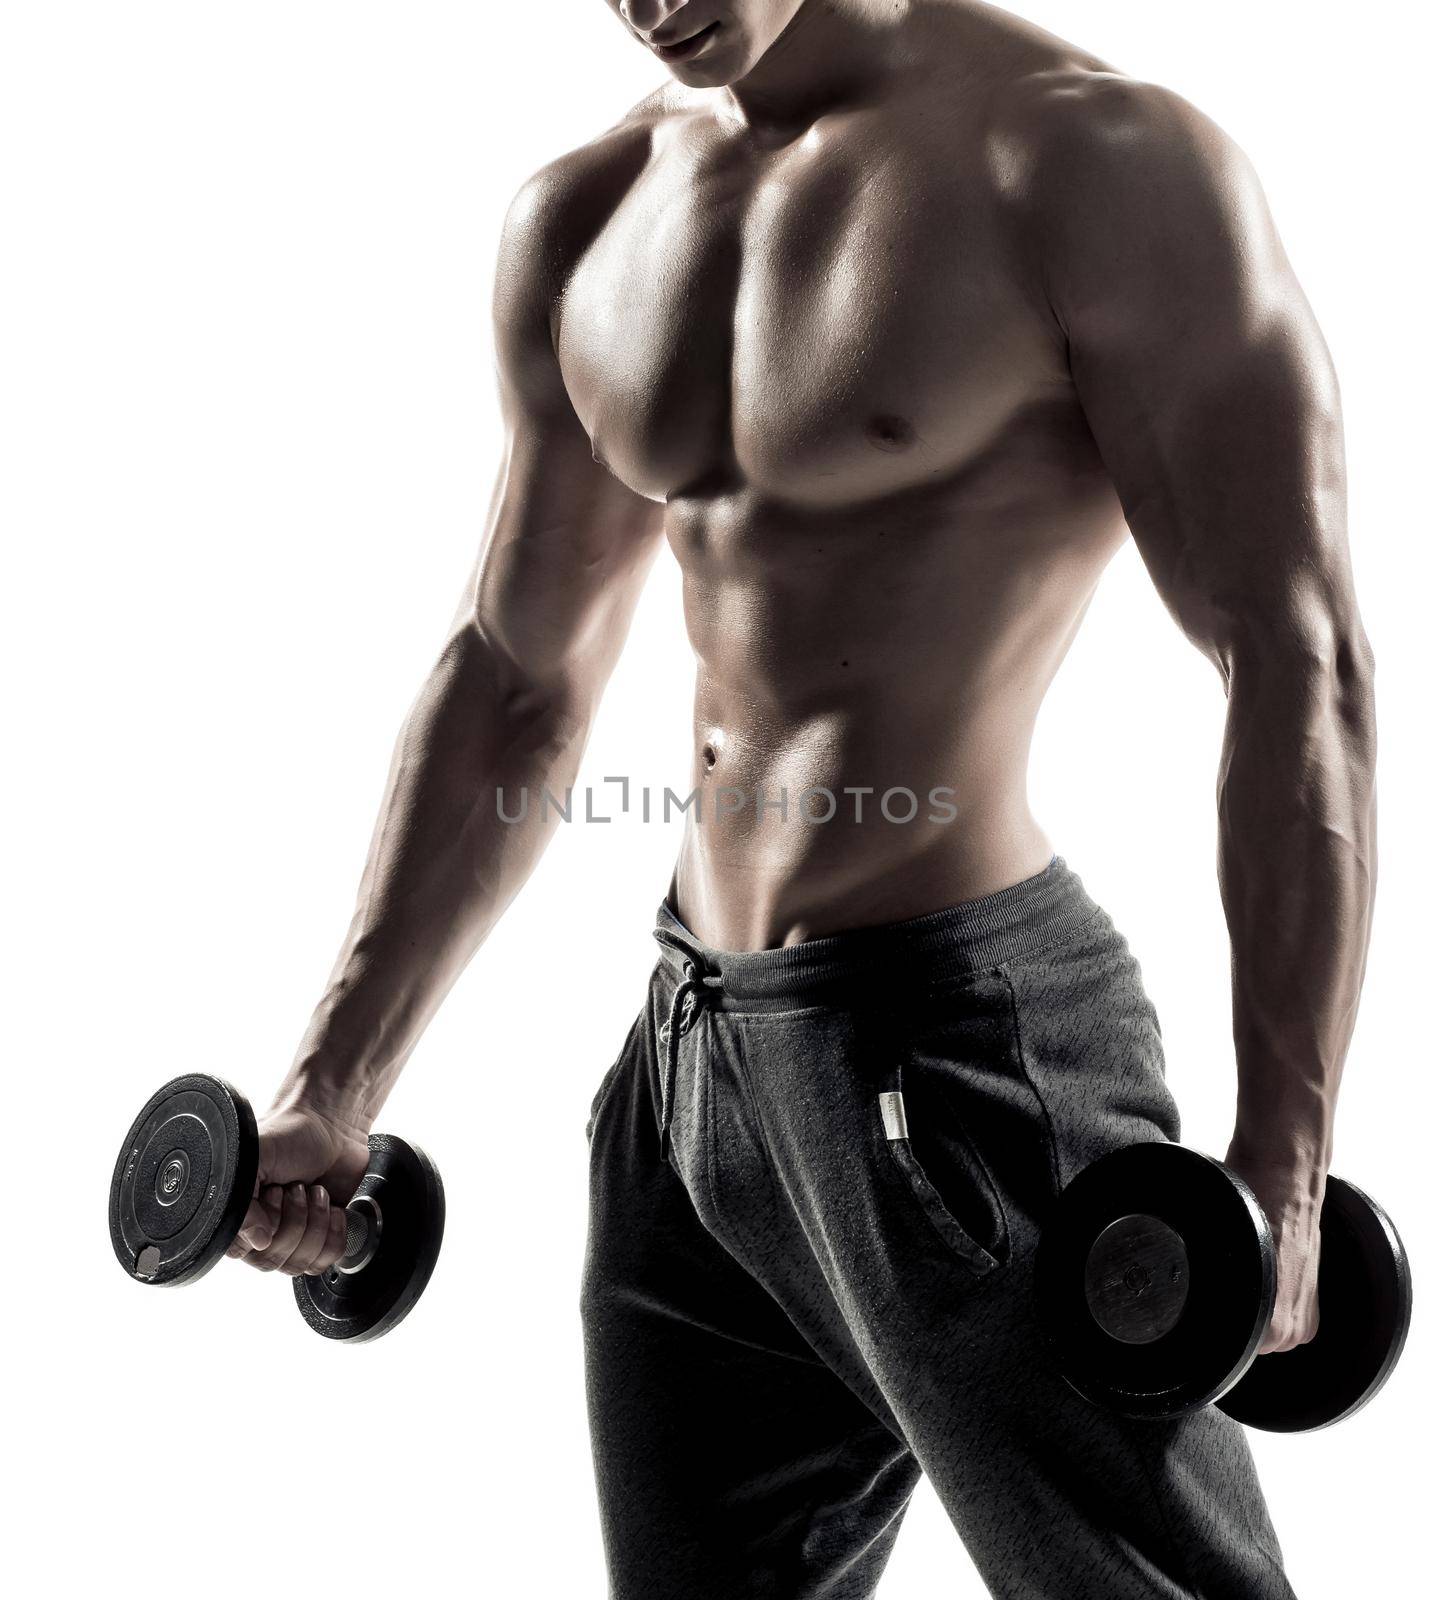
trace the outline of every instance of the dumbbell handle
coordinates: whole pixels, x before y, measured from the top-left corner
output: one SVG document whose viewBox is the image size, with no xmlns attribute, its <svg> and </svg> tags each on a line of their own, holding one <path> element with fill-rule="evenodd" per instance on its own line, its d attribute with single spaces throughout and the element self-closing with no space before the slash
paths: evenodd
<svg viewBox="0 0 1445 1600">
<path fill-rule="evenodd" d="M 335 1266 L 335 1271 L 348 1275 L 359 1271 L 373 1259 L 382 1232 L 383 1218 L 380 1203 L 376 1196 L 368 1191 L 355 1195 L 346 1208 L 346 1232 L 345 1253 Z"/>
<path fill-rule="evenodd" d="M 370 1230 L 366 1218 L 357 1210 L 348 1208 L 346 1212 L 346 1240 L 343 1255 L 347 1257 L 354 1255 L 365 1240 Z"/>
<path fill-rule="evenodd" d="M 382 1213 L 378 1200 L 368 1192 L 355 1195 L 345 1209 L 346 1231 L 344 1253 L 331 1270 L 348 1275 L 360 1271 L 374 1256 L 382 1231 Z M 137 1276 L 146 1277 L 146 1272 L 138 1271 Z"/>
</svg>

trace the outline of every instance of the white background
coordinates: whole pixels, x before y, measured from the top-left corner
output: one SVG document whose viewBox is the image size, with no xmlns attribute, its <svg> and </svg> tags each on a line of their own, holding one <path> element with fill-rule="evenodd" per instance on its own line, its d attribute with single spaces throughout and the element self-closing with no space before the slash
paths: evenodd
<svg viewBox="0 0 1445 1600">
<path fill-rule="evenodd" d="M 374 1347 L 336 1348 L 303 1329 L 284 1283 L 225 1265 L 185 1293 L 141 1292 L 114 1265 L 103 1218 L 110 1168 L 128 1120 L 160 1080 L 190 1068 L 221 1072 L 264 1103 L 285 1068 L 344 928 L 395 730 L 440 638 L 475 547 L 498 453 L 486 306 L 501 213 L 529 171 L 603 128 L 660 77 L 598 0 L 519 4 L 34 1 L 0 8 L 0 486 L 4 535 L 8 1260 L 6 1266 L 5 1561 L 22 1592 L 154 1595 L 169 1563 L 219 1597 L 412 1583 L 416 1594 L 604 1594 L 582 1394 L 577 1288 L 584 1234 L 585 1108 L 640 1000 L 677 827 L 568 828 L 423 1042 L 383 1120 L 431 1148 L 449 1184 L 450 1234 L 432 1288 L 406 1327 Z M 1364 1414 L 1323 1436 L 1254 1440 L 1274 1514 L 1301 1597 L 1417 1594 L 1437 1574 L 1438 1218 L 1440 855 L 1435 836 L 1441 598 L 1438 264 L 1425 197 L 1439 166 L 1433 7 L 1038 0 L 1030 14 L 1134 73 L 1181 89 L 1251 152 L 1334 353 L 1347 403 L 1357 584 L 1379 665 L 1381 869 L 1374 948 L 1338 1133 L 1337 1165 L 1387 1202 L 1413 1248 L 1419 1288 L 1414 1338 L 1390 1389 Z M 1177 635 L 1128 547 L 1114 563 L 1043 714 L 1031 803 L 1053 842 L 1130 937 L 1158 1005 L 1189 1142 L 1220 1151 L 1232 1116 L 1227 949 L 1214 879 L 1213 776 L 1224 707 L 1212 669 Z M 662 555 L 583 770 L 678 786 L 686 776 L 690 671 L 675 564 Z M 983 1593 L 937 1502 L 920 1489 L 881 1595 Z"/>
</svg>

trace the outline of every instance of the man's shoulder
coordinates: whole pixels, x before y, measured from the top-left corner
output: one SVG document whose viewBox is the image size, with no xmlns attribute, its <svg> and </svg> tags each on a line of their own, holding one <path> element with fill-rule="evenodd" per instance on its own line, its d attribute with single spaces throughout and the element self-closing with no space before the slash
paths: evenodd
<svg viewBox="0 0 1445 1600">
<path fill-rule="evenodd" d="M 546 162 L 523 181 L 509 206 L 502 248 L 552 260 L 572 255 L 592 234 L 619 201 L 647 163 L 656 129 L 685 110 L 667 85 L 646 96 L 598 135 Z"/>
<path fill-rule="evenodd" d="M 1054 315 L 1074 336 L 1118 336 L 1123 318 L 1156 331 L 1177 327 L 1179 305 L 1208 306 L 1218 328 L 1238 327 L 1278 299 L 1280 250 L 1257 177 L 1245 154 L 1211 118 L 1181 95 L 1163 86 L 1106 70 L 1071 69 L 1021 79 L 1004 102 L 990 129 L 990 166 L 995 186 L 1036 266 Z"/>
<path fill-rule="evenodd" d="M 1148 205 L 1171 191 L 1174 200 L 1210 204 L 1242 178 L 1248 166 L 1237 146 L 1211 118 L 1180 94 L 1161 85 L 1122 74 L 1098 63 L 1071 63 L 1019 76 L 995 95 L 989 129 L 993 167 L 1006 198 L 1045 213 L 1066 209 L 1101 208 L 1118 223 L 1128 211 L 1140 226 L 1149 223 Z"/>
<path fill-rule="evenodd" d="M 649 160 L 655 129 L 682 109 L 665 89 L 648 96 L 593 139 L 547 162 L 523 182 L 508 207 L 498 248 L 493 313 L 499 349 L 515 372 L 540 363 L 551 379 L 555 312 L 574 266 L 616 209 Z"/>
</svg>

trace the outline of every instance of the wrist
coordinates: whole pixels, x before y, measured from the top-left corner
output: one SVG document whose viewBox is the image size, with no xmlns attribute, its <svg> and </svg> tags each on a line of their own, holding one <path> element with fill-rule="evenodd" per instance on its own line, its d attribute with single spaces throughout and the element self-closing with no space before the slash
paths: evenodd
<svg viewBox="0 0 1445 1600">
<path fill-rule="evenodd" d="M 294 1065 L 277 1091 L 270 1108 L 271 1112 L 301 1111 L 316 1116 L 363 1139 L 369 1134 L 378 1110 L 370 1093 L 370 1086 L 359 1072 L 341 1074 L 333 1065 L 308 1057 Z"/>
<path fill-rule="evenodd" d="M 1330 1148 L 1314 1141 L 1296 1140 L 1275 1131 L 1261 1135 L 1247 1128 L 1237 1127 L 1224 1157 L 1225 1164 L 1246 1181 L 1266 1207 L 1313 1212 L 1320 1210 L 1330 1163 Z"/>
</svg>

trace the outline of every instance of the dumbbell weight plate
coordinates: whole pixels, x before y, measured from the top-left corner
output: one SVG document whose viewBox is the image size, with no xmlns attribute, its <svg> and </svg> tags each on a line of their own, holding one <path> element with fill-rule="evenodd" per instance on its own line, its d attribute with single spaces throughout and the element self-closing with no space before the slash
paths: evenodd
<svg viewBox="0 0 1445 1600">
<path fill-rule="evenodd" d="M 1409 1325 L 1412 1299 L 1410 1268 L 1400 1237 L 1391 1220 L 1367 1194 L 1333 1174 L 1327 1180 L 1321 1216 L 1320 1327 L 1314 1339 L 1305 1345 L 1260 1357 L 1219 1403 L 1220 1409 L 1238 1421 L 1269 1432 L 1306 1432 L 1327 1426 L 1357 1412 L 1383 1385 L 1400 1357 Z"/>
<path fill-rule="evenodd" d="M 115 1164 L 109 1195 L 109 1224 L 114 1251 L 123 1268 L 136 1280 L 155 1285 L 181 1285 L 199 1278 L 220 1260 L 236 1235 L 254 1191 L 259 1152 L 255 1118 L 245 1097 L 225 1081 L 207 1074 L 189 1074 L 171 1080 L 153 1095 L 133 1122 Z"/>
<path fill-rule="evenodd" d="M 416 1303 L 428 1283 L 440 1249 L 445 1219 L 444 1191 L 437 1167 L 423 1151 L 394 1135 L 370 1135 L 370 1163 L 350 1206 L 366 1209 L 369 1196 L 382 1220 L 370 1259 L 354 1273 L 333 1268 L 324 1273 L 292 1280 L 297 1304 L 309 1327 L 325 1337 L 359 1344 L 394 1329 Z"/>
<path fill-rule="evenodd" d="M 1249 1188 L 1221 1163 L 1173 1142 L 1157 1141 L 1120 1148 L 1089 1165 L 1063 1192 L 1041 1238 L 1035 1269 L 1036 1304 L 1041 1327 L 1063 1377 L 1086 1399 L 1126 1416 L 1156 1420 L 1180 1416 L 1209 1404 L 1232 1387 L 1254 1357 L 1273 1305 L 1274 1255 L 1268 1222 Z"/>
</svg>

